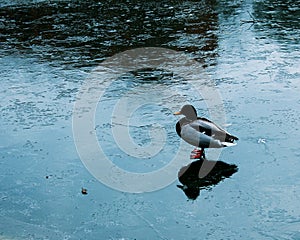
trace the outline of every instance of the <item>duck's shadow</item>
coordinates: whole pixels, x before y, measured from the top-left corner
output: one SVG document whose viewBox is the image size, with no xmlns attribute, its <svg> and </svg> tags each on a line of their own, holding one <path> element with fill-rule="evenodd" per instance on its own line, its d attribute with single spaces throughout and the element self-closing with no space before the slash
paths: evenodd
<svg viewBox="0 0 300 240">
<path fill-rule="evenodd" d="M 183 190 L 186 196 L 190 199 L 195 200 L 200 194 L 200 189 L 208 189 L 217 184 L 226 178 L 228 178 L 238 171 L 238 167 L 233 164 L 229 164 L 222 161 L 216 161 L 206 160 L 202 158 L 195 161 L 186 166 L 182 167 L 178 173 L 178 179 L 182 185 L 177 185 L 177 187 Z"/>
</svg>

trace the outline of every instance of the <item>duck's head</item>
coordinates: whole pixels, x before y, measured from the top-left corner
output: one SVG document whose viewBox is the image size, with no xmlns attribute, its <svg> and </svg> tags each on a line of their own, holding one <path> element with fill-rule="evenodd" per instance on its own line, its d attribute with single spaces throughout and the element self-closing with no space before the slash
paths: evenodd
<svg viewBox="0 0 300 240">
<path fill-rule="evenodd" d="M 177 185 L 178 188 L 182 189 L 186 196 L 191 200 L 196 200 L 197 198 L 200 194 L 200 189 L 199 187 L 195 187 L 183 185 L 184 186 L 180 185 Z"/>
<path fill-rule="evenodd" d="M 174 113 L 174 115 L 183 115 L 187 118 L 191 120 L 196 120 L 197 118 L 197 112 L 195 108 L 191 105 L 184 105 L 181 109 L 180 111 Z"/>
</svg>

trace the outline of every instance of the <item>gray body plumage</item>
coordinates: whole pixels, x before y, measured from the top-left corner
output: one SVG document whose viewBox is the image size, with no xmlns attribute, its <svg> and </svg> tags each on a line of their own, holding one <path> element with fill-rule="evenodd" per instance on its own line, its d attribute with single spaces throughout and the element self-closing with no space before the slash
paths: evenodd
<svg viewBox="0 0 300 240">
<path fill-rule="evenodd" d="M 178 135 L 188 143 L 194 146 L 202 148 L 202 149 L 207 148 L 219 148 L 224 147 L 231 146 L 235 145 L 234 141 L 239 139 L 238 138 L 230 134 L 226 131 L 211 121 L 205 118 L 197 117 L 196 111 L 194 107 L 190 105 L 184 105 L 180 112 L 176 112 L 175 115 L 181 114 L 186 116 L 179 120 L 176 125 L 176 131 Z"/>
<path fill-rule="evenodd" d="M 197 147 L 206 148 L 219 148 L 224 147 L 220 140 L 212 138 L 212 137 L 207 135 L 204 133 L 198 131 L 190 125 L 188 124 L 187 124 L 181 127 L 181 138 L 183 139 L 190 144 Z"/>
</svg>

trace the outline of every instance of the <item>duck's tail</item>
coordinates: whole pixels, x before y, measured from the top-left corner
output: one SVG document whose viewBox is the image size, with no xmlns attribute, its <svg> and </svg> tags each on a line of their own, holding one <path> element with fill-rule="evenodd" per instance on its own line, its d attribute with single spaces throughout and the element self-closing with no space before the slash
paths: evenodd
<svg viewBox="0 0 300 240">
<path fill-rule="evenodd" d="M 231 135 L 227 133 L 225 137 L 225 141 L 228 142 L 232 143 L 233 142 L 239 140 L 239 138 L 235 136 Z"/>
<path fill-rule="evenodd" d="M 220 143 L 224 146 L 222 147 L 229 147 L 237 145 L 237 143 L 229 142 L 222 142 Z"/>
</svg>

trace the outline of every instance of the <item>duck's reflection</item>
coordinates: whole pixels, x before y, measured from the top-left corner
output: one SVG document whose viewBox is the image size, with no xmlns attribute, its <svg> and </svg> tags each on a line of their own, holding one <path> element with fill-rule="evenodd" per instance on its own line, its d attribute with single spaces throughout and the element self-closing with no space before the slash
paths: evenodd
<svg viewBox="0 0 300 240">
<path fill-rule="evenodd" d="M 178 173 L 178 178 L 182 185 L 177 185 L 177 187 L 183 190 L 185 194 L 189 199 L 194 200 L 200 195 L 200 190 L 203 189 L 208 188 L 212 186 L 217 184 L 224 179 L 229 177 L 238 171 L 238 167 L 234 164 L 230 164 L 220 161 L 216 161 L 206 160 L 202 158 L 197 160 L 186 166 L 182 167 Z"/>
</svg>

